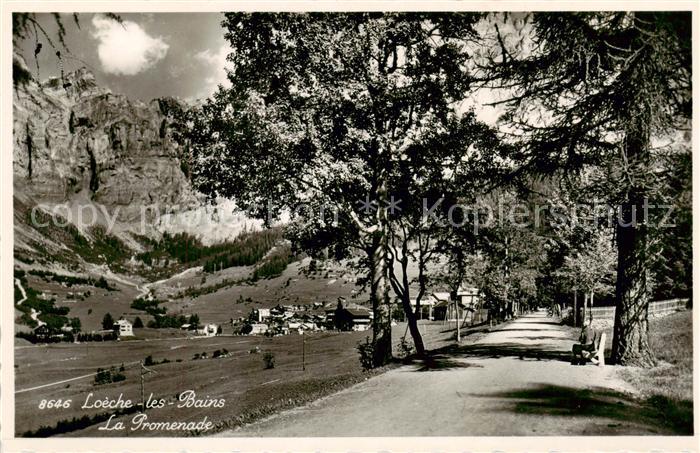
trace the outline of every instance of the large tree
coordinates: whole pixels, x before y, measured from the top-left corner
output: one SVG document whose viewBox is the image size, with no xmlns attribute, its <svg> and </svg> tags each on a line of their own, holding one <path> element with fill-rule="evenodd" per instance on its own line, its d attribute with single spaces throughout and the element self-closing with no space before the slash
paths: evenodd
<svg viewBox="0 0 700 453">
<path fill-rule="evenodd" d="M 193 146 L 196 178 L 207 192 L 255 201 L 257 214 L 274 217 L 284 210 L 291 212 L 298 232 L 316 245 L 332 246 L 341 254 L 350 247 L 362 251 L 373 313 L 374 365 L 384 364 L 391 356 L 390 281 L 392 222 L 401 206 L 391 203 L 399 200 L 391 186 L 396 169 L 410 147 L 422 141 L 428 134 L 449 133 L 451 125 L 458 125 L 460 103 L 470 91 L 469 46 L 479 38 L 474 27 L 481 15 L 473 14 L 363 13 L 244 14 L 231 12 L 222 23 L 230 46 L 231 89 L 221 89 L 203 109 L 207 129 L 214 140 L 201 146 Z M 331 206 L 341 212 L 332 220 L 318 216 L 322 206 Z"/>
<path fill-rule="evenodd" d="M 509 17 L 507 21 L 515 26 L 505 27 L 500 16 L 491 22 L 493 43 L 485 57 L 489 61 L 485 83 L 508 92 L 502 102 L 506 107 L 511 132 L 523 139 L 524 146 L 515 159 L 519 165 L 513 175 L 561 171 L 576 174 L 588 166 L 609 167 L 608 180 L 600 182 L 611 204 L 618 207 L 619 215 L 615 233 L 617 249 L 616 308 L 612 358 L 616 363 L 649 365 L 654 361 L 648 340 L 647 312 L 650 298 L 649 279 L 651 256 L 649 248 L 651 240 L 648 222 L 639 218 L 645 210 L 645 201 L 658 192 L 656 167 L 653 160 L 656 138 L 673 136 L 674 132 L 686 126 L 691 114 L 691 14 L 687 12 L 593 12 L 589 13 L 539 13 L 523 17 Z"/>
</svg>

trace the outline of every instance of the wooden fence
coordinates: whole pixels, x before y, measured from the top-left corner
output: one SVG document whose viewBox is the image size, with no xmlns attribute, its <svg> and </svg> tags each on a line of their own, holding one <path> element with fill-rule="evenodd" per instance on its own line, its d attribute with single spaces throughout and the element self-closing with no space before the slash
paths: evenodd
<svg viewBox="0 0 700 453">
<path fill-rule="evenodd" d="M 680 298 L 678 299 L 674 299 L 662 301 L 651 302 L 649 305 L 649 315 L 665 315 L 685 308 L 689 300 Z M 614 319 L 615 311 L 615 307 L 594 307 L 592 309 L 592 317 L 594 320 L 609 319 Z"/>
</svg>

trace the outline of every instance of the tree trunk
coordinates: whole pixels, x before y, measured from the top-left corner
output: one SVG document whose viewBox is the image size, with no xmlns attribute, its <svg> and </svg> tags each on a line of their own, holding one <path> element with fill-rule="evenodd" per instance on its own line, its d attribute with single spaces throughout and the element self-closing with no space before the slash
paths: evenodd
<svg viewBox="0 0 700 453">
<path fill-rule="evenodd" d="M 372 324 L 373 336 L 373 363 L 375 367 L 383 366 L 389 362 L 392 357 L 391 344 L 391 323 L 390 308 L 385 300 L 386 268 L 382 254 L 381 247 L 377 247 L 371 259 L 370 286 L 370 297 L 374 316 Z"/>
<path fill-rule="evenodd" d="M 460 318 L 459 303 L 456 299 L 455 302 L 456 322 L 456 340 L 458 344 L 461 340 L 460 324 L 461 320 Z"/>
<path fill-rule="evenodd" d="M 408 327 L 413 340 L 417 355 L 421 358 L 426 358 L 426 353 L 424 343 L 418 327 L 417 321 L 422 311 L 420 303 L 424 293 L 423 289 L 419 290 L 416 300 L 416 306 L 415 311 L 412 310 L 410 302 L 411 296 L 410 281 L 408 271 L 408 240 L 404 237 L 402 247 L 402 256 L 399 262 L 401 266 L 401 281 L 399 282 L 396 278 L 393 267 L 389 269 L 393 278 L 390 282 L 394 285 L 394 290 L 399 297 L 408 323 Z M 391 261 L 389 266 L 393 266 L 393 261 Z"/>
<path fill-rule="evenodd" d="M 416 350 L 418 357 L 423 358 L 426 356 L 425 348 L 421 333 L 420 333 L 417 322 L 417 317 L 411 308 L 410 303 L 410 297 L 408 291 L 401 299 L 402 305 L 408 324 L 409 331 L 411 334 Z"/>
<path fill-rule="evenodd" d="M 643 200 L 639 197 L 635 197 L 621 206 L 621 219 L 617 227 L 618 258 L 615 300 L 616 304 L 612 351 L 612 361 L 617 364 L 628 365 L 650 366 L 654 365 L 654 358 L 649 346 L 648 333 L 648 306 L 649 302 L 646 239 L 646 229 L 645 225 L 637 223 L 633 217 L 635 212 L 641 212 Z"/>
<path fill-rule="evenodd" d="M 573 323 L 574 327 L 578 326 L 578 316 L 577 295 L 577 291 L 578 290 L 574 289 L 573 308 Z"/>
<path fill-rule="evenodd" d="M 378 230 L 373 237 L 373 244 L 377 244 L 373 260 L 375 270 L 372 282 L 376 290 L 373 302 L 373 339 L 374 353 L 373 362 L 375 367 L 383 366 L 392 359 L 391 320 L 391 309 L 388 254 L 389 240 L 387 210 L 383 202 L 380 202 L 377 211 Z M 386 199 L 386 183 L 384 182 L 379 186 L 378 197 L 380 201 Z"/>
<path fill-rule="evenodd" d="M 629 365 L 652 366 L 655 361 L 649 346 L 648 333 L 648 311 L 649 299 L 648 276 L 649 271 L 648 260 L 648 234 L 644 210 L 646 193 L 644 187 L 635 183 L 636 179 L 629 178 L 631 182 L 625 201 L 621 203 L 616 231 L 618 251 L 617 274 L 615 296 L 616 308 L 611 361 L 618 364 Z M 636 176 L 642 177 L 641 172 L 647 170 L 650 158 L 649 146 L 648 116 L 642 114 L 634 116 L 626 132 L 624 151 L 628 171 L 633 171 Z"/>
</svg>

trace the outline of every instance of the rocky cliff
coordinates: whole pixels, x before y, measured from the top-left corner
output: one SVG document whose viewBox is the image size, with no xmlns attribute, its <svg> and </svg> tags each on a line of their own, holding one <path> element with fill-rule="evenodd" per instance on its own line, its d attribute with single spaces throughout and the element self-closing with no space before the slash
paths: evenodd
<svg viewBox="0 0 700 453">
<path fill-rule="evenodd" d="M 15 186 L 38 202 L 59 203 L 78 197 L 102 205 L 126 222 L 139 220 L 143 206 L 152 206 L 152 211 L 179 210 L 197 205 L 197 198 L 191 188 L 180 161 L 184 151 L 172 137 L 170 107 L 177 101 L 170 99 L 154 100 L 148 103 L 131 99 L 98 86 L 93 75 L 85 68 L 66 75 L 64 79 L 50 79 L 42 84 L 32 81 L 15 87 L 13 97 L 13 161 Z"/>
</svg>

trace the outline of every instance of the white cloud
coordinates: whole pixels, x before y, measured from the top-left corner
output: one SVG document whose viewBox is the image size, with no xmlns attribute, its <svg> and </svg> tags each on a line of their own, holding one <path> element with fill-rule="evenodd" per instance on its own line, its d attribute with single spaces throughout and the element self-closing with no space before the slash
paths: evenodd
<svg viewBox="0 0 700 453">
<path fill-rule="evenodd" d="M 91 21 L 95 29 L 93 36 L 99 41 L 98 48 L 98 54 L 103 70 L 107 73 L 122 75 L 135 75 L 151 67 L 165 57 L 169 47 L 160 36 L 155 38 L 146 33 L 141 26 L 131 21 L 124 21 L 122 24 L 99 15 L 95 15 Z"/>
<path fill-rule="evenodd" d="M 209 74 L 204 80 L 205 86 L 202 91 L 202 96 L 207 97 L 211 95 L 216 91 L 219 84 L 230 88 L 230 83 L 227 77 L 227 73 L 226 68 L 228 63 L 226 58 L 231 48 L 226 44 L 222 44 L 214 53 L 209 49 L 199 52 L 195 56 L 196 59 L 207 65 L 207 74 Z"/>
</svg>

